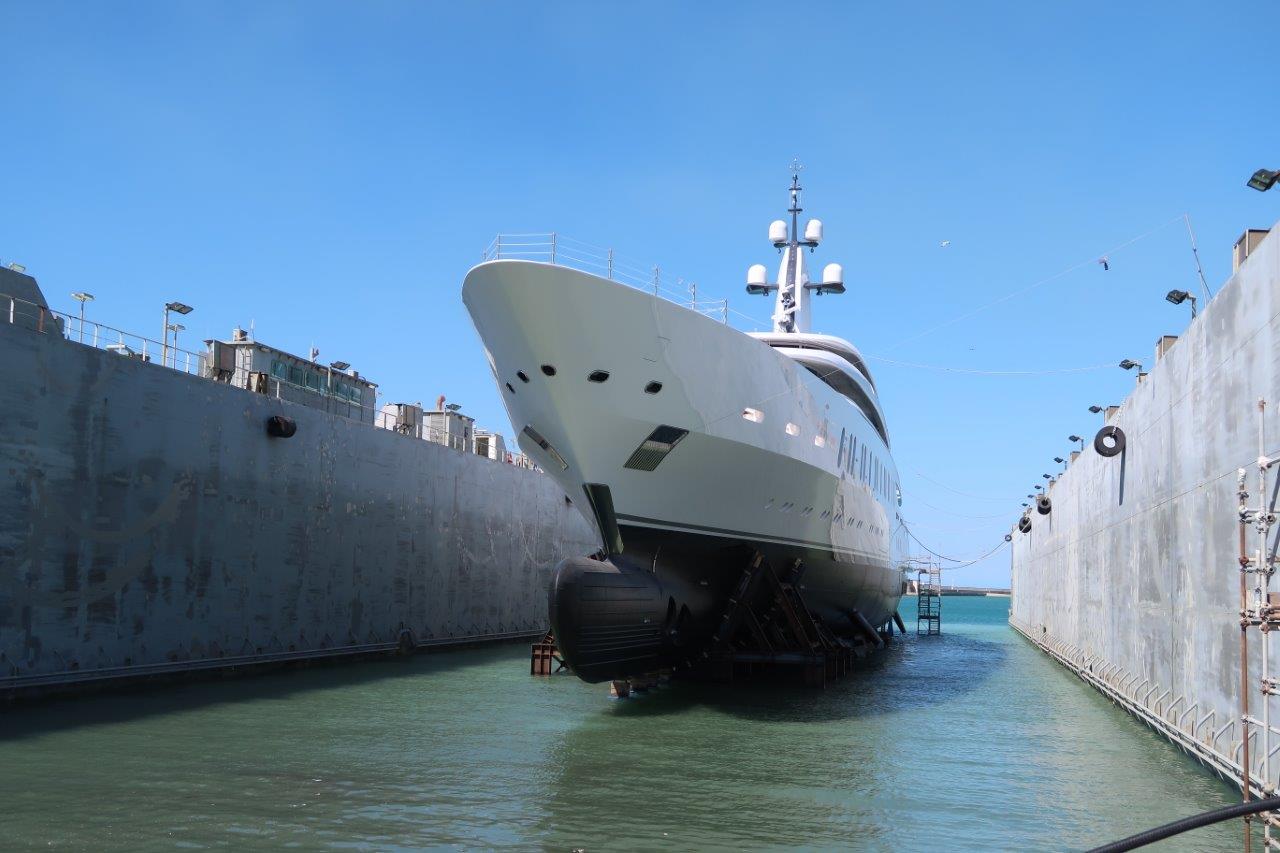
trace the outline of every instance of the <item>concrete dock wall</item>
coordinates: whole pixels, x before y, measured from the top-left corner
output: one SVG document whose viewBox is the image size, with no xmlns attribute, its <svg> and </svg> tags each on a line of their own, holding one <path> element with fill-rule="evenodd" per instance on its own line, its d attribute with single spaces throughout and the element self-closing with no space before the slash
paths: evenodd
<svg viewBox="0 0 1280 853">
<path fill-rule="evenodd" d="M 1150 715 L 1189 751 L 1210 749 L 1210 763 L 1227 777 L 1238 775 L 1239 738 L 1239 590 L 1236 470 L 1249 466 L 1252 487 L 1258 450 L 1257 399 L 1267 398 L 1266 429 L 1270 454 L 1280 448 L 1280 237 L 1273 231 L 1162 358 L 1146 360 L 1150 371 L 1108 421 L 1124 430 L 1128 443 L 1124 454 L 1104 459 L 1090 444 L 1049 489 L 1053 510 L 1048 516 L 1032 512 L 1030 533 L 1012 532 L 1012 624 L 1102 690 L 1141 715 Z M 1251 702 L 1260 699 L 1255 682 Z M 1255 653 L 1252 672 L 1259 672 Z"/>
<path fill-rule="evenodd" d="M 403 644 L 426 646 L 530 635 L 545 630 L 549 573 L 562 557 L 596 551 L 599 537 L 548 476 L 66 340 L 56 332 L 0 323 L 0 521 L 0 691 L 157 672 L 376 650 Z M 264 421 L 283 413 L 298 423 L 293 438 L 269 438 Z"/>
</svg>

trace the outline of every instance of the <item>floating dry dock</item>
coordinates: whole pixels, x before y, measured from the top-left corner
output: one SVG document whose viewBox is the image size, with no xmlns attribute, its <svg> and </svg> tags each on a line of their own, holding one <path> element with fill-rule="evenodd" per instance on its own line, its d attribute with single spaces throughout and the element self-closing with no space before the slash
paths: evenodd
<svg viewBox="0 0 1280 853">
<path fill-rule="evenodd" d="M 1240 785 L 1247 766 L 1253 795 L 1274 791 L 1280 766 L 1280 716 L 1271 716 L 1276 673 L 1263 668 L 1264 632 L 1246 630 L 1248 670 L 1242 675 L 1242 588 L 1246 607 L 1267 603 L 1265 577 L 1257 572 L 1256 531 L 1248 525 L 1245 584 L 1241 584 L 1242 529 L 1238 471 L 1245 469 L 1249 504 L 1261 500 L 1256 484 L 1262 427 L 1268 455 L 1280 450 L 1280 235 L 1250 230 L 1237 245 L 1235 274 L 1179 338 L 1161 337 L 1148 368 L 1124 403 L 1105 412 L 1105 428 L 1118 428 L 1124 447 L 1093 447 L 1090 433 L 1083 452 L 1073 453 L 1066 471 L 1048 485 L 1048 513 L 1033 511 L 1012 532 L 1012 625 L 1060 662 L 1227 779 Z M 1242 720 L 1242 693 L 1248 695 L 1249 723 Z M 1273 470 L 1265 500 L 1275 503 Z M 1271 401 L 1259 416 L 1259 399 Z"/>
<path fill-rule="evenodd" d="M 476 434 L 465 416 L 409 404 L 375 407 L 372 382 L 344 369 L 335 371 L 238 335 L 195 354 L 50 311 L 33 277 L 0 268 L 0 357 L 7 376 L 0 393 L 0 695 L 196 670 L 533 636 L 546 630 L 546 590 L 551 570 L 566 555 L 594 551 L 599 538 L 552 480 L 534 469 L 508 462 L 494 435 Z"/>
</svg>

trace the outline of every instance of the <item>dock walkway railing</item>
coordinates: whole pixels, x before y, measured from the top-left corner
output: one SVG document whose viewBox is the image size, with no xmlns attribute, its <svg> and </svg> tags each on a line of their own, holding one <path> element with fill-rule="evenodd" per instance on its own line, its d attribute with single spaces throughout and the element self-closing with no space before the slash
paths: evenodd
<svg viewBox="0 0 1280 853">
<path fill-rule="evenodd" d="M 171 343 L 166 344 L 129 332 L 56 310 L 6 294 L 0 294 L 0 321 L 44 334 L 57 334 L 70 341 L 206 379 L 203 354 L 180 349 Z M 465 452 L 469 449 L 462 436 L 420 423 L 413 431 L 405 428 L 393 414 L 338 398 L 327 392 L 267 375 L 264 395 L 296 403 L 361 422 L 402 435 L 420 434 L 421 439 Z M 537 471 L 537 465 L 524 454 L 508 452 L 498 461 Z"/>
<path fill-rule="evenodd" d="M 43 333 L 56 332 L 68 340 L 152 363 L 197 376 L 201 374 L 201 354 L 181 349 L 172 344 L 167 345 L 139 335 L 48 308 L 32 302 L 0 293 L 0 307 L 8 324 L 21 326 Z"/>
<path fill-rule="evenodd" d="M 617 253 L 613 248 L 597 246 L 554 232 L 542 233 L 499 233 L 482 252 L 482 260 L 526 260 L 567 267 L 631 286 L 726 323 L 731 312 L 759 328 L 759 321 L 729 307 L 729 300 L 699 297 L 697 283 L 664 271 L 657 265 L 649 265 Z"/>
</svg>

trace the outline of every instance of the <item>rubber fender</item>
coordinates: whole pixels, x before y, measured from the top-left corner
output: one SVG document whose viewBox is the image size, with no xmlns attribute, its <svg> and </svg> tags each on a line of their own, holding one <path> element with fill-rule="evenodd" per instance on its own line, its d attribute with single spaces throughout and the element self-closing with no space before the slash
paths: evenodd
<svg viewBox="0 0 1280 853">
<path fill-rule="evenodd" d="M 1004 538 L 1005 543 L 1006 542 L 1011 542 L 1012 538 L 1011 534 L 1006 534 Z"/>
<path fill-rule="evenodd" d="M 1108 425 L 1099 430 L 1094 441 L 1094 449 L 1102 457 L 1112 457 L 1118 455 L 1124 451 L 1126 444 L 1126 438 L 1124 432 L 1118 426 Z M 1105 442 L 1109 439 L 1113 443 L 1109 445 Z"/>
<path fill-rule="evenodd" d="M 272 437 L 285 438 L 289 438 L 296 434 L 297 426 L 295 419 L 280 415 L 275 415 L 268 418 L 266 424 L 267 433 Z"/>
<path fill-rule="evenodd" d="M 1023 515 L 1018 522 L 1018 528 L 1021 533 L 1029 533 L 1032 528 L 1032 522 L 1029 515 Z"/>
<path fill-rule="evenodd" d="M 1042 515 L 1046 515 L 1050 513 L 1052 509 L 1051 499 L 1046 494 L 1041 494 L 1036 496 L 1036 508 L 1038 513 Z"/>
</svg>

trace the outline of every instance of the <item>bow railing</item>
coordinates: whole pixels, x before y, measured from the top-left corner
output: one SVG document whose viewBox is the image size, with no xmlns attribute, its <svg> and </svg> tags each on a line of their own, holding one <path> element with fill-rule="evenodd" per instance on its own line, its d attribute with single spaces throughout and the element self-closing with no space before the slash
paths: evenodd
<svg viewBox="0 0 1280 853">
<path fill-rule="evenodd" d="M 729 307 L 729 299 L 711 299 L 699 295 L 697 282 L 665 272 L 657 265 L 649 265 L 619 253 L 612 248 L 595 245 L 555 232 L 541 233 L 499 233 L 481 254 L 484 261 L 501 260 L 527 260 L 571 268 L 642 290 L 727 324 L 731 313 L 747 319 L 753 327 L 760 328 L 759 321 Z"/>
</svg>

